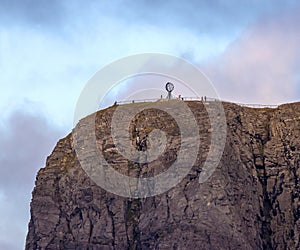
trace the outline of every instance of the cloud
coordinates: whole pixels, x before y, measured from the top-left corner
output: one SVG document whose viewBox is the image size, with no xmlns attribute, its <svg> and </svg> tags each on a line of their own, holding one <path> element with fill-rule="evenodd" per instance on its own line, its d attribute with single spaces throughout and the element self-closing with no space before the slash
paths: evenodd
<svg viewBox="0 0 300 250">
<path fill-rule="evenodd" d="M 0 20 L 10 26 L 16 24 L 24 26 L 25 25 L 37 25 L 49 27 L 53 27 L 61 22 L 63 18 L 64 7 L 62 1 L 56 0 L 46 1 L 48 0 L 40 0 L 36 1 L 30 0 L 24 0 L 20 1 L 16 0 L 0 0 Z"/>
<path fill-rule="evenodd" d="M 229 1 L 219 0 L 207 0 L 201 1 L 193 0 L 187 1 L 173 0 L 157 1 L 159 0 L 150 1 L 146 0 L 136 1 L 114 0 L 116 1 L 99 1 L 91 0 L 83 1 L 37 0 L 0 0 L 0 14 L 2 21 L 6 21 L 6 24 L 12 24 L 35 26 L 42 26 L 53 31 L 64 30 L 66 25 L 71 24 L 80 23 L 85 26 L 84 24 L 93 25 L 93 21 L 103 17 L 109 17 L 122 20 L 124 23 L 132 25 L 143 24 L 164 27 L 173 27 L 189 29 L 193 29 L 199 32 L 218 32 L 218 36 L 222 33 L 228 33 L 254 20 L 260 15 L 264 13 L 275 11 L 287 6 L 292 6 L 298 1 L 294 0 L 288 0 L 274 4 L 273 0 L 267 0 L 262 3 L 260 0 L 244 1 L 233 0 Z"/>
<path fill-rule="evenodd" d="M 240 1 L 158 1 L 86 1 L 34 1 L 30 0 L 20 1 L 0 0 L 0 18 L 6 18 L 6 22 L 0 22 L 0 80 L 1 84 L 0 99 L 0 111 L 14 108 L 18 104 L 18 100 L 28 99 L 43 104 L 56 122 L 71 127 L 73 111 L 80 92 L 90 77 L 99 69 L 109 63 L 122 57 L 137 53 L 152 52 L 166 53 L 178 56 L 183 56 L 194 62 L 202 62 L 217 57 L 224 52 L 229 43 L 236 39 L 248 24 L 264 13 L 279 10 L 282 4 L 274 5 L 272 1 L 267 1 L 263 4 L 240 3 Z M 293 1 L 287 1 L 285 5 L 292 5 Z"/>
<path fill-rule="evenodd" d="M 190 20 L 189 13 L 191 9 L 188 4 L 183 4 L 187 11 L 181 12 L 179 2 L 154 4 L 145 1 L 136 3 L 119 0 L 114 2 L 92 1 L 83 2 L 75 1 L 62 2 L 52 1 L 33 1 L 11 2 L 2 0 L 0 4 L 2 13 L 9 21 L 0 23 L 0 80 L 1 84 L 0 99 L 0 111 L 14 108 L 18 104 L 18 100 L 28 99 L 43 104 L 56 122 L 71 127 L 73 111 L 80 92 L 90 77 L 99 69 L 109 63 L 122 57 L 137 53 L 156 52 L 179 55 L 189 52 L 191 58 L 198 61 L 221 52 L 231 40 L 230 36 L 223 36 L 216 39 L 208 34 L 210 28 L 200 28 L 201 33 L 194 32 L 190 25 L 184 24 L 183 20 Z M 193 27 L 202 27 L 201 16 L 196 16 L 190 19 L 197 18 Z M 191 4 L 203 14 L 205 9 L 195 3 Z M 41 22 L 35 17 L 41 14 L 44 18 Z M 38 27 L 40 22 L 43 27 Z"/>
<path fill-rule="evenodd" d="M 23 110 L 17 110 L 11 113 L 7 120 L 2 121 L 0 128 L 1 139 L 0 144 L 0 212 L 2 214 L 0 226 L 0 249 L 19 249 L 24 245 L 27 230 L 27 226 L 29 221 L 29 204 L 36 174 L 39 168 L 45 165 L 45 159 L 50 153 L 56 142 L 63 134 L 61 130 L 53 126 L 43 115 Z M 1 246 L 8 246 L 5 248 L 1 248 Z"/>
<path fill-rule="evenodd" d="M 298 88 L 298 99 L 300 95 L 299 82 L 300 77 L 297 71 L 299 52 L 299 37 L 297 12 L 281 14 L 282 9 L 294 8 L 297 2 L 292 0 L 279 2 L 269 1 L 227 1 L 223 0 L 201 1 L 194 0 L 188 1 L 155 0 L 127 1 L 123 0 L 109 1 L 92 1 L 0 0 L 0 113 L 6 112 L 5 120 L 0 121 L 0 212 L 4 215 L 0 225 L 0 249 L 20 249 L 23 244 L 29 218 L 29 202 L 37 170 L 45 164 L 45 158 L 51 151 L 55 143 L 63 134 L 58 125 L 63 124 L 70 130 L 77 97 L 85 84 L 95 71 L 107 64 L 121 57 L 137 53 L 152 52 L 166 53 L 178 56 L 182 55 L 204 66 L 205 72 L 212 80 L 223 97 L 240 102 L 264 102 L 273 103 L 289 101 L 297 97 L 293 92 Z M 15 109 L 24 99 L 35 101 L 30 108 L 26 102 L 21 109 Z M 121 94 L 132 93 L 128 87 Z M 34 106 L 42 106 L 41 110 L 34 110 Z M 113 96 L 109 105 L 118 97 Z M 49 123 L 49 118 L 55 124 Z"/>
<path fill-rule="evenodd" d="M 139 20 L 140 23 L 147 24 L 159 25 L 163 27 L 174 27 L 194 30 L 198 35 L 202 33 L 217 34 L 218 38 L 221 35 L 227 35 L 254 21 L 258 17 L 267 13 L 274 12 L 293 5 L 298 1 L 290 0 L 280 3 L 274 4 L 273 0 L 268 0 L 263 2 L 258 0 L 248 1 L 243 1 L 233 0 L 229 1 L 219 0 L 208 0 L 200 1 L 196 0 L 184 1 L 177 0 L 153 1 L 141 0 L 143 1 L 134 1 L 130 2 L 122 1 L 118 4 L 120 8 L 116 8 L 119 16 L 125 13 L 130 13 L 128 20 Z M 126 3 L 126 6 L 122 6 L 122 3 Z"/>
<path fill-rule="evenodd" d="M 31 187 L 33 178 L 35 176 L 36 172 L 43 164 L 45 153 L 49 152 L 49 145 L 53 146 L 61 132 L 53 128 L 42 115 L 26 113 L 22 110 L 18 110 L 11 114 L 9 118 L 1 132 L 0 153 L 1 151 L 0 157 L 1 165 L 0 188 L 5 188 L 11 184 L 15 187 L 16 183 L 23 186 L 28 185 L 27 187 Z"/>
<path fill-rule="evenodd" d="M 2 242 L 0 242 L 0 249 L 11 250 L 19 250 L 19 247 L 14 245 L 10 243 Z"/>
<path fill-rule="evenodd" d="M 240 102 L 276 104 L 294 101 L 300 97 L 299 93 L 296 91 L 299 85 L 299 76 L 298 69 L 300 65 L 300 33 L 298 25 L 300 18 L 298 14 L 299 8 L 297 10 L 277 16 L 268 16 L 260 20 L 254 25 L 244 32 L 240 38 L 230 45 L 221 57 L 205 66 L 206 72 L 217 88 L 223 98 Z"/>
</svg>

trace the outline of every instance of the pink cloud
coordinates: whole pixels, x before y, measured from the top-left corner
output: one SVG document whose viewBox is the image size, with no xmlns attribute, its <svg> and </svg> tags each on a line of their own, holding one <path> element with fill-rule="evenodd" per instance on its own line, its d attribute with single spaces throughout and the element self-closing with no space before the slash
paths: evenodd
<svg viewBox="0 0 300 250">
<path fill-rule="evenodd" d="M 219 92 L 222 98 L 245 103 L 259 103 L 274 104 L 295 101 L 297 97 L 296 88 L 299 80 L 297 71 L 299 71 L 297 66 L 300 66 L 300 31 L 298 26 L 300 19 L 297 15 L 297 10 L 292 13 L 277 16 L 267 17 L 258 21 L 254 26 L 250 27 L 234 42 L 228 47 L 221 57 L 205 66 L 205 70 Z"/>
</svg>

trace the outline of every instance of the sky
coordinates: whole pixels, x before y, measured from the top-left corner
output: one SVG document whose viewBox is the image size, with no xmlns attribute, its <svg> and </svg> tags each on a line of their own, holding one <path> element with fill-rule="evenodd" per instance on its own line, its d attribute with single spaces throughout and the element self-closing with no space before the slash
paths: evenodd
<svg viewBox="0 0 300 250">
<path fill-rule="evenodd" d="M 192 0 L 188 1 L 154 0 L 127 1 L 123 0 L 108 1 L 34 0 L 0 0 L 0 182 L 0 249 L 23 249 L 29 220 L 29 205 L 37 171 L 45 165 L 46 157 L 50 154 L 59 138 L 66 136 L 73 128 L 73 118 L 77 100 L 87 81 L 101 68 L 120 58 L 140 53 L 162 53 L 184 58 L 195 65 L 206 74 L 213 84 L 221 99 L 243 103 L 276 104 L 299 101 L 300 97 L 300 30 L 300 4 L 295 1 L 268 1 Z M 132 93 L 131 84 L 122 84 L 110 94 L 116 99 L 122 99 L 124 93 Z M 151 81 L 144 80 L 144 84 L 134 85 L 134 91 L 150 88 Z"/>
</svg>

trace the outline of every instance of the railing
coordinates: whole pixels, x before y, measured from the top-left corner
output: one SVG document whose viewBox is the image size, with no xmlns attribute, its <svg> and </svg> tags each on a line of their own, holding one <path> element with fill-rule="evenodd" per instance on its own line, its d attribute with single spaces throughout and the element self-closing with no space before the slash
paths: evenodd
<svg viewBox="0 0 300 250">
<path fill-rule="evenodd" d="M 248 104 L 236 103 L 237 105 L 245 107 L 256 108 L 278 108 L 279 105 L 272 105 L 256 104 Z"/>
<path fill-rule="evenodd" d="M 138 103 L 152 102 L 155 102 L 161 99 L 157 99 L 157 98 L 155 99 L 144 99 L 134 100 L 130 100 L 118 101 L 115 103 L 121 105 L 125 104 Z"/>
<path fill-rule="evenodd" d="M 120 105 L 128 104 L 137 103 L 156 102 L 162 100 L 168 100 L 164 98 L 154 98 L 152 99 L 146 99 L 130 100 L 118 101 L 114 103 Z M 186 101 L 197 101 L 210 102 L 221 101 L 221 100 L 214 98 L 207 97 L 203 96 L 205 97 L 182 97 L 181 100 Z M 258 108 L 276 108 L 280 105 L 273 105 L 255 104 L 250 104 L 236 103 L 228 101 L 222 101 L 236 104 L 243 107 Z M 174 100 L 179 98 L 173 98 L 173 100 Z"/>
</svg>

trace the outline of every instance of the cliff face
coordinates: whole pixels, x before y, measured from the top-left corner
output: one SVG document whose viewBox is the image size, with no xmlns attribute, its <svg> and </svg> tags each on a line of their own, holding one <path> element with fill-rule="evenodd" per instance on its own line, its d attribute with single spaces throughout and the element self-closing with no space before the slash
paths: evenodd
<svg viewBox="0 0 300 250">
<path fill-rule="evenodd" d="M 209 148 L 211 130 L 206 110 L 201 102 L 187 102 L 197 119 L 201 139 L 200 152 L 194 165 L 189 173 L 178 185 L 167 192 L 153 197 L 138 199 L 124 198 L 110 193 L 97 186 L 82 169 L 74 151 L 72 135 L 60 140 L 47 160 L 46 167 L 41 169 L 38 174 L 31 204 L 31 216 L 25 249 L 212 249 L 300 249 L 300 203 L 299 199 L 300 183 L 300 103 L 282 105 L 275 109 L 253 109 L 239 106 L 234 104 L 224 103 L 224 107 L 227 121 L 227 140 L 220 164 L 208 181 L 200 184 L 198 179 Z M 97 143 L 108 161 L 117 171 L 130 176 L 152 176 L 163 171 L 175 161 L 180 138 L 177 125 L 171 117 L 157 110 L 148 110 L 141 113 L 132 122 L 131 126 L 141 131 L 141 137 L 156 127 L 165 131 L 170 145 L 162 156 L 152 163 L 141 166 L 124 158 L 115 147 L 110 134 L 110 122 L 115 106 L 106 110 L 98 112 L 96 118 L 96 129 Z M 133 132 L 132 141 L 137 140 Z"/>
</svg>

